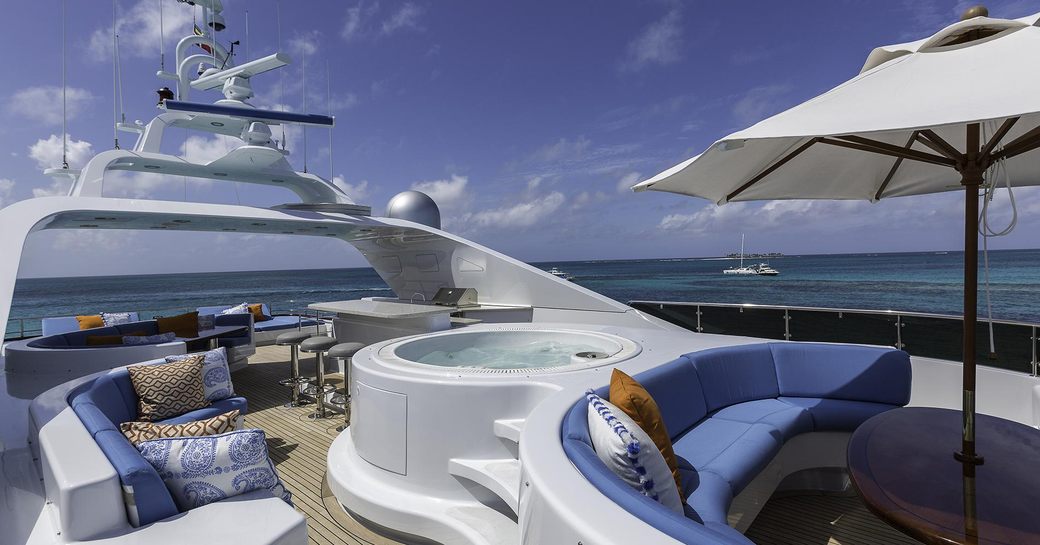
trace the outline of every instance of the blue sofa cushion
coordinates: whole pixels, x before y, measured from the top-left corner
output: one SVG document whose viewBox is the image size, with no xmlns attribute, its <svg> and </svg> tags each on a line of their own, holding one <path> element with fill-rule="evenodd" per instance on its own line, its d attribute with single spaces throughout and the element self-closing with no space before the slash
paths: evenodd
<svg viewBox="0 0 1040 545">
<path fill-rule="evenodd" d="M 707 411 L 700 380 L 695 369 L 687 358 L 681 357 L 670 362 L 639 374 L 638 382 L 647 390 L 659 407 L 666 428 L 673 437 L 690 428 L 704 417 Z"/>
<path fill-rule="evenodd" d="M 131 487 L 135 503 L 130 508 L 131 522 L 136 526 L 148 524 L 176 515 L 178 510 L 169 491 L 156 470 L 142 456 L 119 430 L 101 430 L 94 438 L 100 448 L 115 468 L 124 487 Z"/>
<path fill-rule="evenodd" d="M 725 347 L 686 354 L 696 369 L 702 385 L 708 412 L 746 401 L 778 397 L 779 391 L 772 354 L 767 343 Z"/>
<path fill-rule="evenodd" d="M 911 385 L 911 368 L 909 355 L 905 352 L 888 348 L 810 343 L 770 343 L 776 369 L 780 395 L 794 397 L 807 397 L 837 399 L 904 405 L 909 401 Z"/>
<path fill-rule="evenodd" d="M 732 488 L 729 482 L 718 475 L 707 471 L 699 472 L 687 461 L 679 457 L 679 472 L 682 480 L 686 503 L 685 508 L 685 513 L 688 518 L 701 523 L 712 522 L 727 522 L 727 512 L 733 498 Z"/>
<path fill-rule="evenodd" d="M 137 410 L 137 402 L 136 393 L 129 398 L 126 391 L 126 384 L 119 384 L 125 380 L 129 385 L 129 376 L 110 373 L 97 378 L 73 398 L 71 404 L 75 410 L 78 405 L 88 403 L 96 407 L 104 417 L 114 425 L 113 429 L 117 429 L 119 423 L 136 419 Z M 129 392 L 133 392 L 131 384 Z M 88 431 L 95 431 L 88 427 Z"/>
<path fill-rule="evenodd" d="M 43 336 L 50 336 L 79 330 L 79 323 L 75 316 L 69 316 L 65 317 L 59 317 L 43 318 L 41 321 L 41 332 Z"/>
<path fill-rule="evenodd" d="M 809 412 L 813 419 L 815 431 L 842 431 L 851 432 L 868 419 L 883 412 L 901 406 L 888 404 L 844 400 L 813 398 L 781 397 L 782 401 L 803 407 Z"/>
<path fill-rule="evenodd" d="M 734 495 L 740 492 L 769 462 L 779 452 L 782 442 L 779 432 L 774 428 L 765 424 L 750 424 L 721 419 L 707 418 L 673 443 L 675 454 L 685 459 L 701 473 L 706 471 L 717 474 L 729 483 Z"/>
<path fill-rule="evenodd" d="M 229 397 L 212 402 L 209 406 L 161 421 L 160 424 L 179 424 L 194 421 L 207 419 L 234 410 L 239 410 L 241 415 L 245 415 L 248 410 L 248 404 L 246 398 L 242 397 Z"/>
<path fill-rule="evenodd" d="M 723 408 L 713 414 L 711 418 L 730 420 L 751 424 L 760 423 L 771 426 L 779 432 L 782 440 L 786 441 L 799 434 L 813 431 L 813 420 L 807 409 L 801 406 L 792 404 L 776 399 L 770 398 L 745 402 Z"/>
</svg>

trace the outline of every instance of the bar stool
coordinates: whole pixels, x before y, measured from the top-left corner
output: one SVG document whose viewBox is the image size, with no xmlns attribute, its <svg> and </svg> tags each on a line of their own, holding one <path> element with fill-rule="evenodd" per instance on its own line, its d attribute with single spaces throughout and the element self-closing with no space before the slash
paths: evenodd
<svg viewBox="0 0 1040 545">
<path fill-rule="evenodd" d="M 282 406 L 288 408 L 297 407 L 309 403 L 308 401 L 300 398 L 300 388 L 302 384 L 308 383 L 312 379 L 300 377 L 299 366 L 299 345 L 311 335 L 300 331 L 291 331 L 277 336 L 275 344 L 281 346 L 289 346 L 291 355 L 290 360 L 290 378 L 279 380 L 279 384 L 291 388 L 290 402 Z"/>
<path fill-rule="evenodd" d="M 328 403 L 340 408 L 344 411 L 345 420 L 344 425 L 337 428 L 340 431 L 345 428 L 349 417 L 347 410 L 350 398 L 350 360 L 356 352 L 365 347 L 364 344 L 357 342 L 349 342 L 337 344 L 328 350 L 327 357 L 340 360 L 341 366 L 344 377 L 344 394 L 337 393 L 332 396 Z"/>
<path fill-rule="evenodd" d="M 329 349 L 337 344 L 336 339 L 326 336 L 313 336 L 303 341 L 300 345 L 301 351 L 315 354 L 316 362 L 316 377 L 305 392 L 314 396 L 317 404 L 315 412 L 309 417 L 313 419 L 322 419 L 327 417 L 326 396 L 335 389 L 332 385 L 325 385 L 325 355 Z"/>
</svg>

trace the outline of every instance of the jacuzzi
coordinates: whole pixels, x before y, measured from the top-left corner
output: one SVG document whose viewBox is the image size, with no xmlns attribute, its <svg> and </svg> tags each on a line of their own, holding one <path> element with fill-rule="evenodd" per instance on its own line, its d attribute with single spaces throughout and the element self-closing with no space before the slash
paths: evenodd
<svg viewBox="0 0 1040 545">
<path fill-rule="evenodd" d="M 629 339 L 606 333 L 557 329 L 527 329 L 515 328 L 480 331 L 461 331 L 427 335 L 386 345 L 378 351 L 378 356 L 385 364 L 396 367 L 403 366 L 434 373 L 493 374 L 535 374 L 564 372 L 616 364 L 638 354 L 640 346 Z"/>
</svg>

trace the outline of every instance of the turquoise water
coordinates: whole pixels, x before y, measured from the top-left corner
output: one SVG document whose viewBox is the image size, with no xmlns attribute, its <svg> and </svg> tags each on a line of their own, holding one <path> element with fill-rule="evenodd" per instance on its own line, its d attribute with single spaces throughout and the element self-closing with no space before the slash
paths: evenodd
<svg viewBox="0 0 1040 545">
<path fill-rule="evenodd" d="M 576 283 L 620 301 L 643 300 L 719 302 L 914 311 L 957 315 L 961 314 L 962 252 L 793 256 L 767 260 L 782 273 L 776 277 L 722 275 L 721 270 L 735 265 L 736 259 L 684 259 L 556 262 L 535 264 L 545 269 L 555 266 L 575 276 Z M 304 308 L 313 302 L 393 295 L 371 269 L 333 269 L 325 270 L 280 271 L 18 280 L 8 331 L 18 332 L 17 319 L 137 309 L 147 316 L 162 311 L 189 309 L 205 305 L 265 301 L 279 311 Z M 994 318 L 1040 322 L 1040 250 L 1008 250 L 990 252 Z M 27 320 L 26 328 L 38 327 L 36 320 Z M 985 303 L 980 289 L 980 305 Z"/>
</svg>

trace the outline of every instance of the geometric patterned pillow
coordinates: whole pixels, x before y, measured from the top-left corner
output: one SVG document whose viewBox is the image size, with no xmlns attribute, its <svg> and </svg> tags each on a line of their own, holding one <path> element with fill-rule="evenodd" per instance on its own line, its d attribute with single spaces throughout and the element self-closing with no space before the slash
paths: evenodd
<svg viewBox="0 0 1040 545">
<path fill-rule="evenodd" d="M 150 422 L 125 422 L 120 424 L 120 429 L 130 442 L 135 445 L 144 441 L 163 438 L 184 437 L 197 437 L 222 434 L 234 430 L 239 416 L 239 410 L 233 410 L 208 419 L 180 424 L 158 424 Z"/>
<path fill-rule="evenodd" d="M 230 307 L 220 312 L 221 315 L 240 314 L 244 314 L 249 312 L 248 303 L 241 303 L 241 304 Z"/>
<path fill-rule="evenodd" d="M 101 315 L 103 322 L 106 327 L 129 323 L 131 322 L 131 313 L 127 312 L 117 313 L 108 313 L 102 312 Z"/>
<path fill-rule="evenodd" d="M 154 335 L 124 335 L 122 338 L 122 344 L 127 345 L 146 345 L 167 343 L 175 341 L 177 336 L 171 332 Z"/>
<path fill-rule="evenodd" d="M 183 361 L 153 365 L 133 365 L 127 367 L 133 387 L 139 398 L 137 420 L 154 422 L 206 407 L 210 405 L 210 401 L 206 399 L 202 376 L 203 356 L 198 355 Z"/>
<path fill-rule="evenodd" d="M 257 429 L 246 429 L 215 436 L 174 438 L 145 441 L 137 445 L 142 455 L 157 471 L 169 490 L 179 508 L 183 511 L 259 489 L 267 489 L 291 505 L 291 495 L 282 484 L 269 457 L 264 431 Z"/>
<path fill-rule="evenodd" d="M 203 363 L 203 380 L 206 398 L 211 401 L 217 401 L 235 395 L 231 380 L 225 348 L 220 347 L 201 354 L 204 358 Z M 201 355 L 199 354 L 192 354 L 188 355 L 178 355 L 168 356 L 164 359 L 168 362 L 181 361 Z"/>
</svg>

